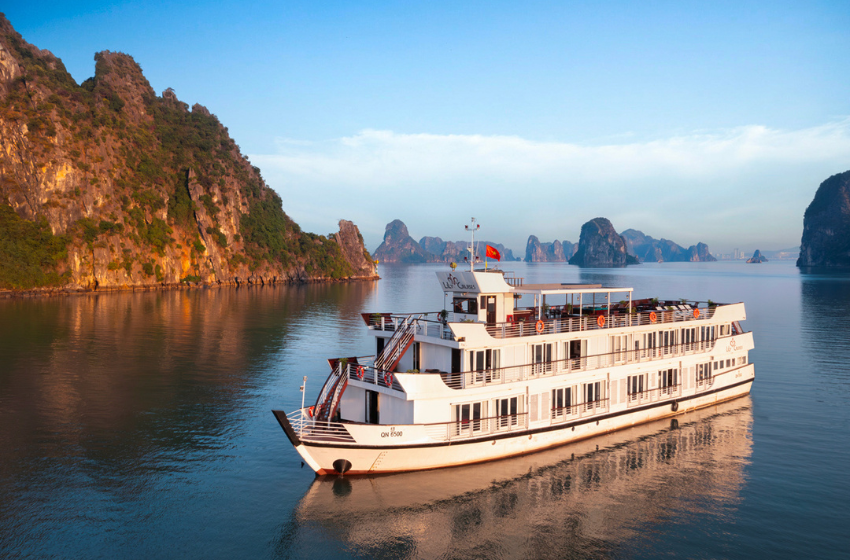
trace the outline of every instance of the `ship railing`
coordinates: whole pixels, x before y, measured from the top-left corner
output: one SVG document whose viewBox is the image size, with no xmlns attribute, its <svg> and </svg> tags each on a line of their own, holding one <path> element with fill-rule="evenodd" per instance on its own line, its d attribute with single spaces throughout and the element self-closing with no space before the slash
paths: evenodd
<svg viewBox="0 0 850 560">
<path fill-rule="evenodd" d="M 374 362 L 375 356 L 356 357 L 356 363 L 350 362 L 340 366 L 344 368 L 344 373 L 350 381 L 354 380 L 404 392 L 396 377 L 395 372 L 388 372 L 374 367 Z"/>
<path fill-rule="evenodd" d="M 453 318 L 453 313 L 448 313 L 444 321 L 441 310 L 428 312 L 405 314 L 375 313 L 367 313 L 361 314 L 367 323 L 368 329 L 393 332 L 405 325 L 409 321 L 413 323 L 415 335 L 438 338 L 446 340 L 454 340 L 455 338 L 447 323 Z"/>
<path fill-rule="evenodd" d="M 617 351 L 609 353 L 512 366 L 454 373 L 440 372 L 441 378 L 448 387 L 455 389 L 460 389 L 507 383 L 537 378 L 581 372 L 623 365 L 654 361 L 692 354 L 711 351 L 715 345 L 715 341 L 707 340 L 657 347 Z"/>
<path fill-rule="evenodd" d="M 609 399 L 600 399 L 593 401 L 589 401 L 561 407 L 554 407 L 550 409 L 550 419 L 552 424 L 556 424 L 572 420 L 579 419 L 598 414 L 603 413 L 608 411 L 609 403 Z"/>
<path fill-rule="evenodd" d="M 328 442 L 355 443 L 355 441 L 346 428 L 344 424 L 338 422 L 322 421 L 310 417 L 309 409 L 300 409 L 287 415 L 290 424 L 300 439 L 307 441 Z"/>
<path fill-rule="evenodd" d="M 504 433 L 524 430 L 528 429 L 528 413 L 516 413 L 506 415 L 458 420 L 447 422 L 424 424 L 425 430 L 431 440 L 438 441 L 451 441 L 462 439 L 476 438 L 496 433 Z"/>
<path fill-rule="evenodd" d="M 633 407 L 677 397 L 681 396 L 682 388 L 682 383 L 671 385 L 663 387 L 659 387 L 642 391 L 632 392 L 627 392 L 627 407 Z"/>
<path fill-rule="evenodd" d="M 494 338 L 508 338 L 577 332 L 595 330 L 679 323 L 707 320 L 714 316 L 715 306 L 688 309 L 683 304 L 681 309 L 650 310 L 632 313 L 591 314 L 579 317 L 549 318 L 541 319 L 543 328 L 539 331 L 535 320 L 515 322 L 494 323 L 486 325 L 486 329 L 489 335 Z M 604 317 L 603 321 L 598 320 L 599 316 Z"/>
</svg>

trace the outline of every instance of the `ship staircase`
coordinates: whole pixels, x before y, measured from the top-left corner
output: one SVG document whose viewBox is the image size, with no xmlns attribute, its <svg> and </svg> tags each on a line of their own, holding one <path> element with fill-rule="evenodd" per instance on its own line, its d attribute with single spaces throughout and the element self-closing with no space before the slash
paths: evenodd
<svg viewBox="0 0 850 560">
<path fill-rule="evenodd" d="M 404 354 L 413 342 L 417 322 L 412 317 L 408 316 L 399 324 L 391 338 L 387 342 L 382 351 L 375 359 L 374 366 L 376 371 L 393 371 L 398 364 Z M 420 315 L 417 319 L 423 317 Z"/>
<path fill-rule="evenodd" d="M 347 387 L 349 376 L 348 374 L 352 365 L 356 368 L 358 365 L 356 358 L 349 358 L 345 360 L 339 359 L 328 359 L 332 371 L 325 383 L 313 408 L 313 418 L 317 421 L 331 421 L 338 408 L 342 395 Z"/>
</svg>

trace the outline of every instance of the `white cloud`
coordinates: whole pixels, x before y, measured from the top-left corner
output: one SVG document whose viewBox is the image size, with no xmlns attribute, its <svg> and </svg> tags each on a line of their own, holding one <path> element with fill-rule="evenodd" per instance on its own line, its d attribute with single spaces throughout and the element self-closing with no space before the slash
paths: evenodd
<svg viewBox="0 0 850 560">
<path fill-rule="evenodd" d="M 699 132 L 648 141 L 591 145 L 535 141 L 513 136 L 407 134 L 366 129 L 352 136 L 318 143 L 280 139 L 275 153 L 250 157 L 284 199 L 284 208 L 307 230 L 330 232 L 340 217 L 353 218 L 363 231 L 371 250 L 380 242 L 384 225 L 395 217 L 404 220 L 415 239 L 423 235 L 462 238 L 462 224 L 475 214 L 489 230 L 488 236 L 521 252 L 530 233 L 544 240 L 565 239 L 576 241 L 581 223 L 600 215 L 610 218 L 619 231 L 632 226 L 656 237 L 668 237 L 686 246 L 701 240 L 711 244 L 744 246 L 749 242 L 770 245 L 798 243 L 804 211 L 820 182 L 832 174 L 850 169 L 850 119 L 846 119 L 801 130 L 778 130 L 760 126 L 745 126 L 725 131 Z"/>
</svg>

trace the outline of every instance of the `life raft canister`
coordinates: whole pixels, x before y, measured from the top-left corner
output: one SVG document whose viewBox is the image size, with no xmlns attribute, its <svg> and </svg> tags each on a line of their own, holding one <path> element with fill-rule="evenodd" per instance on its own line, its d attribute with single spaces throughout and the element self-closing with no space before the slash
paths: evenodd
<svg viewBox="0 0 850 560">
<path fill-rule="evenodd" d="M 655 312 L 653 311 L 654 312 L 650 312 L 649 317 L 651 323 L 656 323 L 657 321 L 657 316 Z"/>
<path fill-rule="evenodd" d="M 597 316 L 597 323 L 600 328 L 604 327 L 605 323 L 605 316 L 600 314 L 600 315 Z"/>
<path fill-rule="evenodd" d="M 539 319 L 536 323 L 535 328 L 537 333 L 539 334 L 543 332 L 545 326 L 543 321 Z"/>
</svg>

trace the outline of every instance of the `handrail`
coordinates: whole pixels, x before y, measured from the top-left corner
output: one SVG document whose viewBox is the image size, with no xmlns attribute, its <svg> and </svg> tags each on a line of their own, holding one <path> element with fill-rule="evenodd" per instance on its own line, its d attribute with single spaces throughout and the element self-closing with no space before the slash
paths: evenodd
<svg viewBox="0 0 850 560">
<path fill-rule="evenodd" d="M 600 314 L 605 319 L 600 323 L 596 314 L 556 319 L 542 319 L 543 326 L 542 330 L 538 331 L 536 322 L 508 322 L 487 324 L 485 328 L 490 336 L 497 339 L 554 334 L 595 330 L 621 328 L 639 326 L 661 325 L 707 320 L 714 316 L 715 307 L 709 307 L 686 310 L 659 310 L 629 313 Z M 694 316 L 694 309 L 699 310 L 699 317 Z"/>
<path fill-rule="evenodd" d="M 458 372 L 453 373 L 441 372 L 439 374 L 446 385 L 451 388 L 456 389 L 508 383 L 546 376 L 559 375 L 623 365 L 639 362 L 645 362 L 661 360 L 696 352 L 704 352 L 712 350 L 716 344 L 716 340 L 703 341 L 631 350 L 624 350 L 607 353 L 542 362 L 502 367 L 486 370 Z"/>
</svg>

